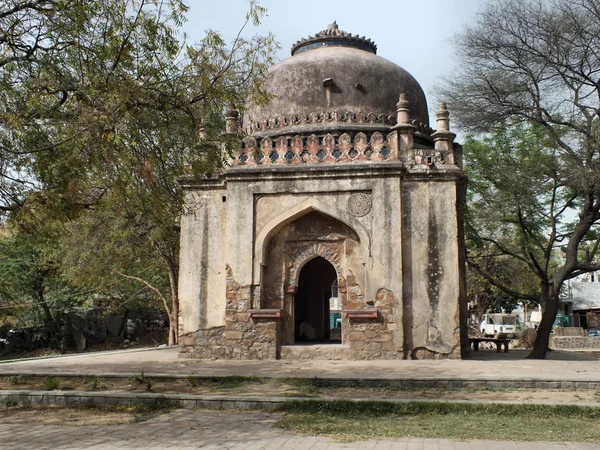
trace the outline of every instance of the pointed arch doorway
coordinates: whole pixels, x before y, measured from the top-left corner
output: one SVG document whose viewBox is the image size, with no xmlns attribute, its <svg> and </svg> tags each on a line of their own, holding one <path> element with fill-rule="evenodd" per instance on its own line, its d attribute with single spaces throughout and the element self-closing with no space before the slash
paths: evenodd
<svg viewBox="0 0 600 450">
<path fill-rule="evenodd" d="M 339 305 L 337 287 L 338 276 L 333 265 L 323 257 L 318 256 L 307 262 L 302 268 L 299 275 L 298 286 L 294 300 L 294 311 L 295 327 L 294 342 L 298 344 L 323 343 L 341 343 L 341 320 L 338 320 L 339 312 Z"/>
</svg>

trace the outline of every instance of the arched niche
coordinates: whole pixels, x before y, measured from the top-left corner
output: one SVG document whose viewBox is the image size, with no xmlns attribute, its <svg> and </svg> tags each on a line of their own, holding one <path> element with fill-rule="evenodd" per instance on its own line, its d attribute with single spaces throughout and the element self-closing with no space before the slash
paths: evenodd
<svg viewBox="0 0 600 450">
<path fill-rule="evenodd" d="M 327 261 L 334 269 L 337 275 L 338 295 L 339 303 L 344 307 L 354 307 L 363 300 L 365 273 L 363 249 L 359 235 L 350 226 L 335 218 L 314 210 L 310 210 L 288 223 L 271 236 L 265 246 L 264 258 L 269 262 L 265 264 L 261 280 L 260 308 L 284 309 L 285 313 L 282 322 L 282 344 L 294 344 L 296 321 L 294 303 L 301 271 L 304 266 L 315 258 L 321 258 Z"/>
<path fill-rule="evenodd" d="M 282 211 L 269 220 L 261 229 L 257 231 L 254 244 L 254 251 L 253 284 L 258 285 L 261 281 L 261 266 L 265 266 L 269 263 L 266 257 L 266 248 L 271 238 L 287 225 L 299 218 L 311 212 L 319 212 L 340 221 L 353 230 L 358 236 L 363 249 L 363 254 L 366 258 L 371 256 L 371 237 L 364 225 L 351 215 L 345 213 L 344 217 L 340 217 L 339 210 L 328 202 L 323 201 L 315 196 L 308 199 Z"/>
</svg>

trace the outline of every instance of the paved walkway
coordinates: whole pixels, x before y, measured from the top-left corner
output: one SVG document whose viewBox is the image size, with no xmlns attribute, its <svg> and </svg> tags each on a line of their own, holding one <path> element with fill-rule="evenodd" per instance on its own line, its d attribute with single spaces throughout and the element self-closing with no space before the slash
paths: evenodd
<svg viewBox="0 0 600 450">
<path fill-rule="evenodd" d="M 472 360 L 412 361 L 208 361 L 179 359 L 176 348 L 116 351 L 31 360 L 0 362 L 0 376 L 19 373 L 26 374 L 94 374 L 99 376 L 116 375 L 126 376 L 144 371 L 147 375 L 157 374 L 186 377 L 191 374 L 198 376 L 219 376 L 236 375 L 253 376 L 391 379 L 545 380 L 600 381 L 600 353 L 554 351 L 547 361 L 524 360 L 526 352 L 512 351 L 508 354 L 481 351 Z M 473 449 L 481 450 L 578 449 L 600 449 L 599 445 L 571 443 L 563 444 L 485 441 L 456 442 L 444 439 L 408 439 L 362 441 L 350 444 L 333 442 L 328 437 L 309 437 L 272 427 L 279 417 L 276 413 L 256 412 L 227 413 L 219 411 L 179 410 L 143 423 L 111 426 L 58 426 L 27 424 L 0 424 L 0 449 L 147 449 L 283 449 L 287 450 L 382 449 Z"/>
<path fill-rule="evenodd" d="M 46 449 L 92 449 L 99 450 L 128 449 L 171 449 L 186 450 L 190 449 L 251 450 L 335 450 L 339 449 L 386 450 L 396 449 L 517 450 L 599 449 L 599 445 L 570 443 L 560 444 L 478 440 L 459 442 L 442 439 L 407 438 L 392 440 L 373 440 L 350 443 L 333 442 L 330 438 L 299 435 L 272 426 L 279 419 L 279 414 L 256 412 L 230 413 L 223 412 L 179 410 L 142 423 L 106 426 L 57 426 L 24 424 L 12 425 L 0 424 L 0 448 L 13 450 Z"/>
<path fill-rule="evenodd" d="M 23 374 L 63 375 L 70 374 L 106 376 L 112 374 L 128 375 L 143 372 L 148 375 L 160 374 L 186 377 L 191 374 L 195 376 L 223 376 L 232 375 L 278 377 L 300 377 L 386 379 L 517 380 L 600 381 L 600 352 L 592 353 L 560 351 L 552 351 L 548 360 L 524 360 L 527 352 L 518 350 L 507 353 L 498 353 L 494 351 L 476 351 L 473 360 L 342 361 L 288 360 L 264 361 L 215 361 L 184 359 L 178 358 L 177 348 L 143 350 L 128 350 L 92 353 L 44 359 L 26 360 L 14 362 L 0 362 L 0 375 Z"/>
</svg>

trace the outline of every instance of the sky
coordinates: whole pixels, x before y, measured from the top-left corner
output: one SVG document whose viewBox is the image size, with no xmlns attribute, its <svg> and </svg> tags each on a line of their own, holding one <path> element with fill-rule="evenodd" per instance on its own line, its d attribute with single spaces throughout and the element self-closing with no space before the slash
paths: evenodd
<svg viewBox="0 0 600 450">
<path fill-rule="evenodd" d="M 281 60 L 290 57 L 290 48 L 297 41 L 326 29 L 327 25 L 335 21 L 341 30 L 369 38 L 377 44 L 377 54 L 401 66 L 415 77 L 426 93 L 431 117 L 435 117 L 436 101 L 433 93 L 434 85 L 443 83 L 442 77 L 451 77 L 455 64 L 450 38 L 475 20 L 477 12 L 490 0 L 381 0 L 377 1 L 361 0 L 260 0 L 260 5 L 268 9 L 268 15 L 257 28 L 249 27 L 247 35 L 273 33 L 281 46 L 276 60 Z M 248 0 L 186 0 L 190 9 L 184 29 L 190 43 L 200 41 L 208 28 L 220 32 L 228 42 L 232 41 L 243 24 L 248 7 Z"/>
</svg>

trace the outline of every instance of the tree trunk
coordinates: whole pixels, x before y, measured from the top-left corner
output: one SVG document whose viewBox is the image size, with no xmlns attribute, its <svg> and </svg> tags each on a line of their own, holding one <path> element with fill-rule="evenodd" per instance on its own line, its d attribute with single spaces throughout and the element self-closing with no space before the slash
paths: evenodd
<svg viewBox="0 0 600 450">
<path fill-rule="evenodd" d="M 48 306 L 45 299 L 45 287 L 40 283 L 37 289 L 38 299 L 39 304 L 43 311 L 47 324 L 53 328 L 55 327 L 55 322 L 49 307 Z"/>
<path fill-rule="evenodd" d="M 169 312 L 169 338 L 168 345 L 174 345 L 178 343 L 179 327 L 179 310 L 178 287 L 178 268 L 177 264 L 169 260 L 167 262 L 170 286 L 171 294 L 171 309 Z"/>
<path fill-rule="evenodd" d="M 558 310 L 558 295 L 559 289 L 552 289 L 549 283 L 542 283 L 541 301 L 539 302 L 542 306 L 542 319 L 540 323 L 532 352 L 526 357 L 530 359 L 545 359 L 549 346 L 549 342 L 550 336 Z"/>
</svg>

